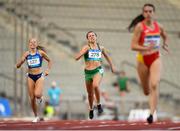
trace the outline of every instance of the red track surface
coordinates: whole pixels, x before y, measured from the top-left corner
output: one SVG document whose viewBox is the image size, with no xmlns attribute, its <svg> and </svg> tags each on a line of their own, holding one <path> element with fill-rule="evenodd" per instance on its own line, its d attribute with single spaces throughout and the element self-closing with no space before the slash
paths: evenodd
<svg viewBox="0 0 180 131">
<path fill-rule="evenodd" d="M 18 120 L 18 121 L 13 120 L 3 121 L 1 119 L 0 124 L 0 130 L 148 130 L 180 130 L 180 122 L 176 122 L 164 121 L 156 122 L 150 125 L 148 123 L 144 122 L 134 122 L 116 121 L 107 121 L 87 120 L 70 120 L 48 121 L 44 121 L 36 123 L 33 123 L 29 121 L 22 121 Z"/>
</svg>

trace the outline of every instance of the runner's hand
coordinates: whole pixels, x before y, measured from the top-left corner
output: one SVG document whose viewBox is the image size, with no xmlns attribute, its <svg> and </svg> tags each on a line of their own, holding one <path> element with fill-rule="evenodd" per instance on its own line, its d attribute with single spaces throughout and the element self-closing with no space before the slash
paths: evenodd
<svg viewBox="0 0 180 131">
<path fill-rule="evenodd" d="M 150 44 L 147 48 L 147 51 L 150 51 L 154 49 L 155 47 L 155 45 L 154 44 Z"/>
<path fill-rule="evenodd" d="M 45 70 L 45 76 L 49 75 L 49 70 L 47 70 L 49 69 Z"/>
<path fill-rule="evenodd" d="M 164 43 L 162 46 L 162 47 L 165 51 L 169 53 L 168 44 Z"/>
<path fill-rule="evenodd" d="M 112 73 L 116 73 L 117 72 L 114 66 L 112 66 L 111 69 Z"/>
</svg>

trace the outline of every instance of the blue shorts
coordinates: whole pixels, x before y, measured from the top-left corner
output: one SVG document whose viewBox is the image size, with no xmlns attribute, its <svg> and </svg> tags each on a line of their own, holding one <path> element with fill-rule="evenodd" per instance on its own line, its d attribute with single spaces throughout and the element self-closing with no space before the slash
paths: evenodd
<svg viewBox="0 0 180 131">
<path fill-rule="evenodd" d="M 38 74 L 34 75 L 35 74 L 29 74 L 28 72 L 28 77 L 30 78 L 35 82 L 40 78 L 42 78 L 40 77 L 44 74 L 42 73 Z"/>
</svg>

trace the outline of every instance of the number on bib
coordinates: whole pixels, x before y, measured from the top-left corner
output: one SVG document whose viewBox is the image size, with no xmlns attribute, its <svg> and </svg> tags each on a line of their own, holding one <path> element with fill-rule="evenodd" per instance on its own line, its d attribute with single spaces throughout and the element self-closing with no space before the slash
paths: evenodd
<svg viewBox="0 0 180 131">
<path fill-rule="evenodd" d="M 40 64 L 40 59 L 38 58 L 33 58 L 35 59 L 31 59 L 27 61 L 29 66 L 34 66 Z"/>
<path fill-rule="evenodd" d="M 90 59 L 91 58 L 97 59 L 101 58 L 101 51 L 99 50 L 89 50 L 89 51 L 88 55 Z"/>
</svg>

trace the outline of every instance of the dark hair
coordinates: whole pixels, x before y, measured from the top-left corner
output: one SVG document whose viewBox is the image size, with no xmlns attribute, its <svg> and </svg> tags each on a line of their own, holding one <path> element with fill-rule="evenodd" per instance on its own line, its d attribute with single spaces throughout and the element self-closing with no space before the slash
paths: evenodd
<svg viewBox="0 0 180 131">
<path fill-rule="evenodd" d="M 128 27 L 129 32 L 131 32 L 138 23 L 144 20 L 144 18 L 143 14 L 141 14 L 139 15 L 133 19 Z M 152 7 L 154 12 L 155 12 L 155 6 L 153 4 L 147 3 L 146 5 L 145 3 L 142 9 L 143 11 L 145 7 L 148 6 Z"/>
<path fill-rule="evenodd" d="M 37 50 L 42 50 L 42 51 L 46 52 L 46 51 L 45 47 L 38 45 L 37 48 Z"/>
<path fill-rule="evenodd" d="M 86 35 L 87 40 L 88 38 L 88 34 L 90 33 L 94 33 L 97 38 L 97 34 L 93 31 L 88 31 Z"/>
</svg>

